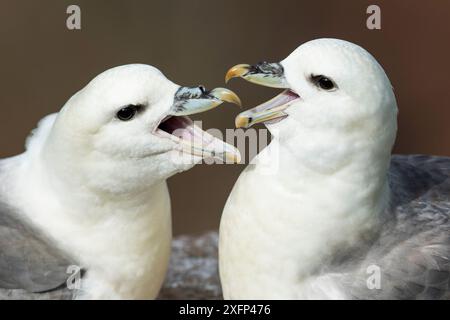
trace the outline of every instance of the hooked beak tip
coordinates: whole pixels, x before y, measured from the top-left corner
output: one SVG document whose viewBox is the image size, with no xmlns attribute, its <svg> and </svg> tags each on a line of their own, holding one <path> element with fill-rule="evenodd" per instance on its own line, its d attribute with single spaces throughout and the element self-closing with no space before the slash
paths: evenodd
<svg viewBox="0 0 450 320">
<path fill-rule="evenodd" d="M 240 107 L 242 107 L 242 103 L 240 99 L 237 94 L 230 90 L 225 88 L 216 88 L 211 91 L 211 95 L 212 95 L 219 100 L 238 105 Z"/>
<path fill-rule="evenodd" d="M 238 128 L 247 128 L 249 126 L 250 120 L 249 118 L 241 115 L 238 115 L 235 119 L 235 127 Z"/>
<path fill-rule="evenodd" d="M 239 164 L 241 161 L 241 156 L 239 152 L 239 151 L 231 153 L 226 153 L 226 162 L 229 163 L 234 163 Z"/>
<path fill-rule="evenodd" d="M 226 83 L 233 78 L 240 77 L 244 76 L 249 71 L 250 65 L 246 64 L 239 64 L 234 66 L 228 70 L 225 76 L 225 83 Z"/>
</svg>

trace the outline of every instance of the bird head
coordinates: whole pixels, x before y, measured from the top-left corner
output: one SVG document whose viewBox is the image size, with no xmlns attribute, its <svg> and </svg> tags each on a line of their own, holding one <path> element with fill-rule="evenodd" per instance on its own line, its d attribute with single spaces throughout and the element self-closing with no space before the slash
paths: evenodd
<svg viewBox="0 0 450 320">
<path fill-rule="evenodd" d="M 214 157 L 229 161 L 238 161 L 239 153 L 235 148 L 201 130 L 189 119 L 188 115 L 205 111 L 216 107 L 225 101 L 240 104 L 239 98 L 230 90 L 219 88 L 209 91 L 202 86 L 190 87 L 182 87 L 170 81 L 157 69 L 148 65 L 135 64 L 121 66 L 107 70 L 99 75 L 68 101 L 58 115 L 47 142 L 47 152 L 53 159 L 57 157 L 59 161 L 53 161 L 55 166 L 62 165 L 60 172 L 76 166 L 71 176 L 84 175 L 83 185 L 120 192 L 153 183 L 165 179 L 178 172 L 186 170 L 207 157 Z"/>
<path fill-rule="evenodd" d="M 373 152 L 389 154 L 395 138 L 397 109 L 395 98 L 390 82 L 382 68 L 368 52 L 359 46 L 346 41 L 334 39 L 317 39 L 301 45 L 286 58 L 278 63 L 261 62 L 255 65 L 241 64 L 233 67 L 226 73 L 226 81 L 238 76 L 250 82 L 265 86 L 285 89 L 282 93 L 269 101 L 238 115 L 236 119 L 236 127 L 248 127 L 261 122 L 265 123 L 273 135 L 279 139 L 281 145 L 288 147 L 297 156 L 317 167 L 329 166 L 334 167 L 349 160 L 348 158 L 355 154 L 367 153 L 367 156 L 373 156 Z"/>
</svg>

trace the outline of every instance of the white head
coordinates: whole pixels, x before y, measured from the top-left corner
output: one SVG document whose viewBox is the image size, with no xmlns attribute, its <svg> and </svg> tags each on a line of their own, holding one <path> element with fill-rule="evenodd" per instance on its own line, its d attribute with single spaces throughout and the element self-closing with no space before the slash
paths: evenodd
<svg viewBox="0 0 450 320">
<path fill-rule="evenodd" d="M 137 192 L 176 173 L 190 168 L 204 157 L 213 156 L 238 157 L 237 151 L 232 147 L 219 140 L 213 138 L 194 125 L 186 115 L 207 110 L 219 105 L 224 101 L 239 102 L 237 97 L 231 91 L 220 88 L 208 92 L 203 86 L 191 87 L 182 87 L 170 81 L 156 68 L 146 65 L 135 64 L 116 67 L 106 71 L 99 75 L 67 102 L 58 115 L 45 143 L 42 154 L 51 169 L 58 177 L 64 177 L 78 185 L 93 190 L 116 193 Z M 188 162 L 184 155 L 191 154 Z"/>
<path fill-rule="evenodd" d="M 312 168 L 322 172 L 332 171 L 355 158 L 366 159 L 380 159 L 384 163 L 389 161 L 391 149 L 395 139 L 397 108 L 394 94 L 390 82 L 382 68 L 366 50 L 352 43 L 335 39 L 318 39 L 303 44 L 280 63 L 269 63 L 263 62 L 253 66 L 247 65 L 236 65 L 227 74 L 226 79 L 239 76 L 251 82 L 272 87 L 287 89 L 275 98 L 255 108 L 240 114 L 236 119 L 236 126 L 247 127 L 259 122 L 264 122 L 280 142 L 281 146 L 285 147 L 301 161 Z"/>
</svg>

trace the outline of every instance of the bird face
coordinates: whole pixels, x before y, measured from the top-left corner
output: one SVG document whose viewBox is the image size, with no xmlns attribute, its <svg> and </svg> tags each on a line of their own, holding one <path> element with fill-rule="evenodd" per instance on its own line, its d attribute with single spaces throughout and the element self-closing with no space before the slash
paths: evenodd
<svg viewBox="0 0 450 320">
<path fill-rule="evenodd" d="M 395 133 L 397 108 L 394 95 L 389 81 L 382 68 L 370 54 L 359 46 L 338 39 L 320 39 L 304 43 L 285 59 L 279 63 L 271 63 L 263 62 L 253 66 L 242 64 L 231 68 L 226 75 L 226 81 L 236 76 L 257 84 L 285 89 L 282 93 L 266 103 L 239 114 L 236 119 L 236 127 L 248 127 L 256 123 L 264 122 L 272 132 L 286 138 L 301 135 L 305 138 L 314 138 L 316 143 L 326 140 L 335 141 L 341 135 L 349 136 L 356 132 L 359 138 L 373 138 L 380 134 L 380 130 L 387 129 Z"/>
<path fill-rule="evenodd" d="M 213 137 L 194 125 L 187 115 L 205 111 L 216 107 L 225 101 L 240 104 L 239 98 L 231 91 L 221 88 L 208 91 L 203 87 L 181 87 L 167 79 L 159 70 L 151 66 L 138 64 L 117 67 L 106 71 L 95 78 L 83 89 L 70 99 L 59 114 L 54 130 L 60 131 L 57 136 L 64 137 L 57 147 L 66 151 L 71 148 L 70 154 L 84 167 L 84 171 L 100 180 L 111 180 L 102 184 L 139 184 L 143 180 L 151 180 L 167 178 L 174 173 L 188 169 L 206 157 L 215 157 L 230 161 L 238 160 L 239 152 L 233 147 Z"/>
</svg>

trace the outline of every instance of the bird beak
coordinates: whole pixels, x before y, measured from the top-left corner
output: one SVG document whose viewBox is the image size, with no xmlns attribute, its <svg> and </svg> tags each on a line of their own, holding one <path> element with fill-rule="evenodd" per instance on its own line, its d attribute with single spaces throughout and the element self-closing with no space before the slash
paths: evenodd
<svg viewBox="0 0 450 320">
<path fill-rule="evenodd" d="M 235 120 L 235 124 L 236 128 L 247 128 L 255 124 L 264 122 L 265 123 L 275 123 L 287 117 L 287 114 L 283 111 L 291 106 L 292 102 L 300 98 L 297 94 L 289 90 L 285 90 L 280 94 L 268 101 L 254 108 L 247 111 L 241 113 L 237 116 Z"/>
<path fill-rule="evenodd" d="M 223 88 L 216 88 L 208 92 L 202 85 L 198 87 L 180 87 L 175 95 L 174 102 L 168 115 L 180 116 L 189 115 L 204 112 L 220 105 L 224 102 L 232 103 L 241 106 L 241 100 L 235 93 L 230 90 Z"/>
<path fill-rule="evenodd" d="M 229 69 L 225 76 L 225 80 L 226 84 L 232 78 L 240 77 L 250 82 L 261 85 L 269 87 L 278 88 L 290 88 L 287 82 L 284 74 L 284 70 L 283 66 L 279 63 L 274 63 L 262 62 L 255 65 L 241 64 L 235 66 Z"/>
<path fill-rule="evenodd" d="M 173 103 L 164 119 L 161 120 L 155 131 L 156 134 L 170 139 L 177 143 L 181 150 L 185 153 L 193 155 L 202 158 L 214 158 L 222 160 L 226 163 L 240 163 L 240 152 L 234 147 L 204 131 L 191 120 L 188 115 L 199 113 L 212 109 L 220 105 L 224 102 L 234 103 L 240 106 L 241 102 L 238 96 L 233 92 L 224 88 L 218 88 L 208 91 L 202 86 L 197 87 L 180 87 L 175 94 Z"/>
<path fill-rule="evenodd" d="M 240 77 L 250 82 L 269 87 L 286 89 L 282 93 L 270 100 L 252 109 L 241 113 L 236 117 L 235 124 L 237 128 L 247 128 L 255 124 L 263 122 L 268 123 L 272 123 L 280 121 L 288 115 L 283 111 L 291 105 L 293 101 L 300 98 L 297 94 L 290 90 L 284 72 L 283 66 L 279 63 L 271 63 L 263 62 L 252 66 L 247 64 L 240 64 L 233 67 L 226 73 L 225 80 L 227 83 L 231 78 Z"/>
</svg>

